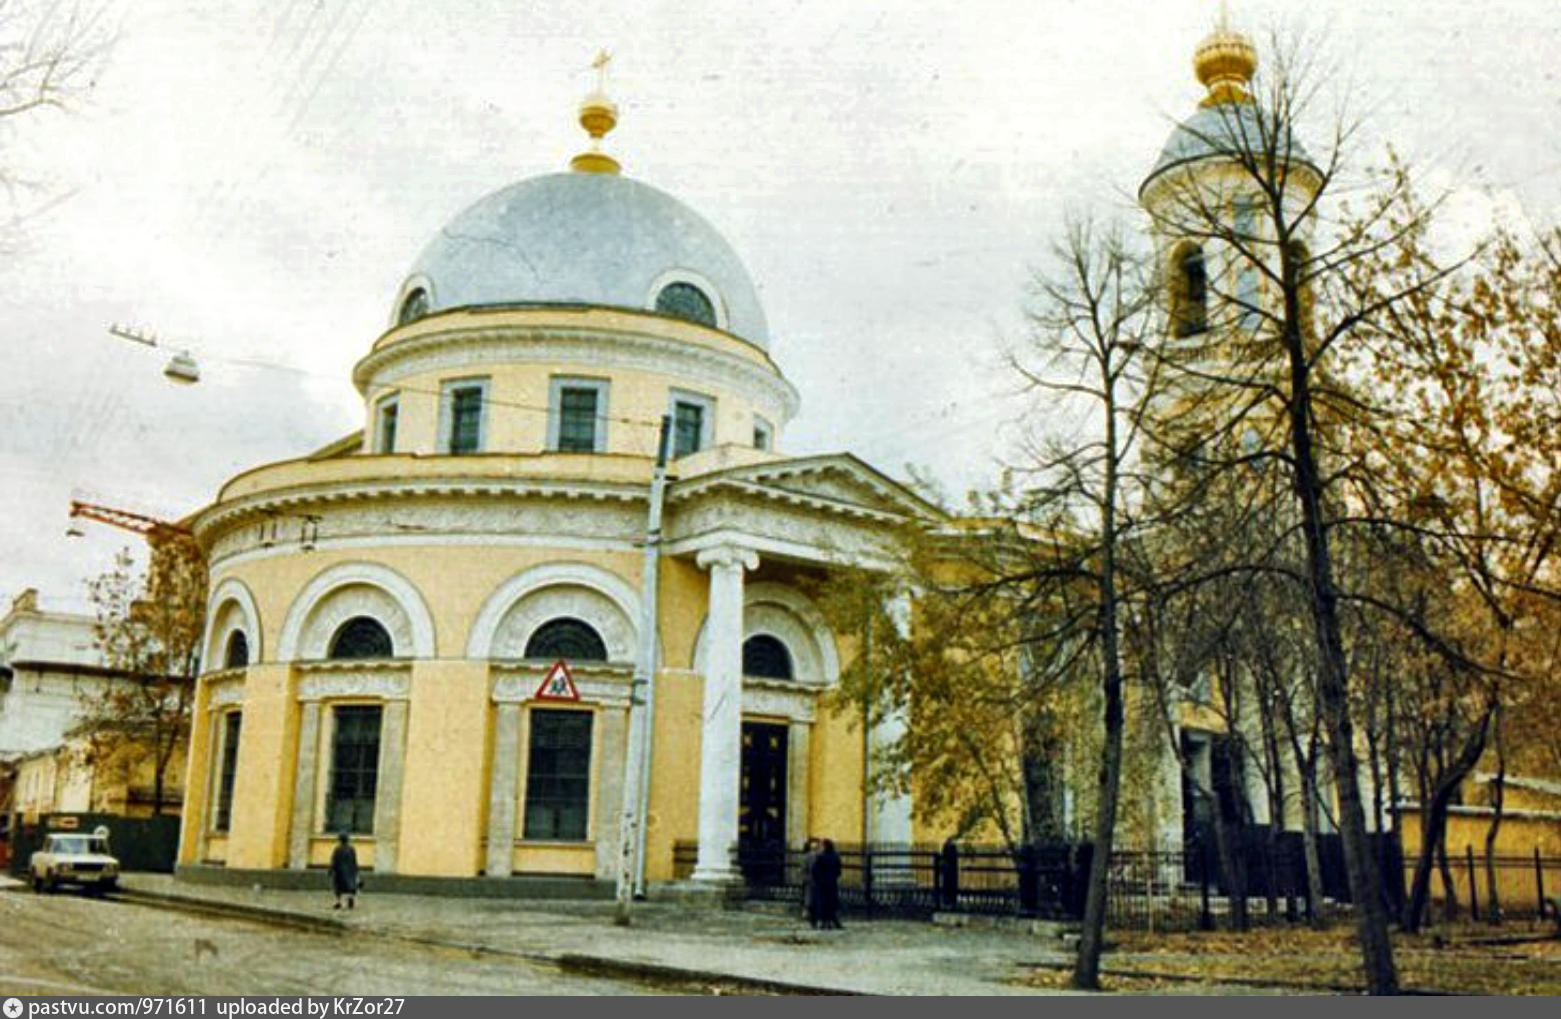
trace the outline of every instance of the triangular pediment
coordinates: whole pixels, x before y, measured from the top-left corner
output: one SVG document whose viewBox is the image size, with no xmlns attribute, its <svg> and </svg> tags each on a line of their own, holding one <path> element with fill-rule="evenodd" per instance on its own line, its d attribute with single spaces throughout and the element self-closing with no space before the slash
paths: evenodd
<svg viewBox="0 0 1561 1019">
<path fill-rule="evenodd" d="M 810 503 L 820 508 L 901 518 L 932 520 L 941 519 L 947 514 L 902 485 L 849 454 L 834 454 L 737 467 L 701 476 L 681 486 L 686 494 L 704 490 L 739 489 L 761 497 L 770 497 L 778 500 Z"/>
</svg>

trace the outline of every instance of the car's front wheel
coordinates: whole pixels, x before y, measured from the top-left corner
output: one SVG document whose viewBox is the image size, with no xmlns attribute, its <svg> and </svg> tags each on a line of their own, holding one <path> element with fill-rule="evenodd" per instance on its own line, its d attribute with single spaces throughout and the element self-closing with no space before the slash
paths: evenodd
<svg viewBox="0 0 1561 1019">
<path fill-rule="evenodd" d="M 35 894 L 42 894 L 45 890 L 45 884 L 44 879 L 35 873 L 32 878 L 32 888 Z"/>
</svg>

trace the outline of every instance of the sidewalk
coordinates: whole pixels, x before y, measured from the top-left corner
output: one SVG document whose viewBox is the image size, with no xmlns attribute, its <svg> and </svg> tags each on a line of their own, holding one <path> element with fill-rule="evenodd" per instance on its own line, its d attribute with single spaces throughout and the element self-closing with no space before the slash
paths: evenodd
<svg viewBox="0 0 1561 1019">
<path fill-rule="evenodd" d="M 404 895 L 363 896 L 355 910 L 332 911 L 329 892 L 284 891 L 191 884 L 166 875 L 130 874 L 122 881 L 127 898 L 152 904 L 207 909 L 264 922 L 401 939 L 419 943 L 509 955 L 607 975 L 728 985 L 738 991 L 887 995 L 1019 995 L 1043 993 L 1014 983 L 1035 962 L 1067 962 L 1057 942 L 1018 931 L 951 929 L 922 922 L 887 920 L 853 922 L 843 931 L 815 931 L 791 914 L 649 902 L 635 904 L 633 926 L 615 926 L 613 902 L 539 902 Z"/>
</svg>

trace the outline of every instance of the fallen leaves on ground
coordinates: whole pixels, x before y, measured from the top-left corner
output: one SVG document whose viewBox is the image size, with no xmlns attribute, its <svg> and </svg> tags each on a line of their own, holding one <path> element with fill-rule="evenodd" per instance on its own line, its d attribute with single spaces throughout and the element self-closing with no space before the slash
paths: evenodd
<svg viewBox="0 0 1561 1019">
<path fill-rule="evenodd" d="M 1363 986 L 1360 958 L 1351 930 L 1345 925 L 1319 931 L 1302 928 L 1264 928 L 1244 933 L 1222 932 L 1152 934 L 1140 932 L 1114 933 L 1113 950 L 1105 956 L 1103 982 L 1108 990 L 1137 991 L 1160 989 L 1172 983 L 1269 985 L 1302 990 L 1360 990 Z M 1431 931 L 1417 936 L 1395 935 L 1395 953 L 1401 986 L 1408 990 L 1447 993 L 1511 995 L 1561 995 L 1561 940 L 1546 938 L 1542 929 L 1467 927 Z M 1036 970 L 1025 982 L 1036 987 L 1066 988 L 1070 972 L 1049 968 Z"/>
</svg>

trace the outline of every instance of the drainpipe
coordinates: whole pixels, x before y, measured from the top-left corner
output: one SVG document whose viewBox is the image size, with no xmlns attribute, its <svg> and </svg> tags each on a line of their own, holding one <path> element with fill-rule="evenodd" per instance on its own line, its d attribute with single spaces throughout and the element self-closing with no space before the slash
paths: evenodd
<svg viewBox="0 0 1561 1019">
<path fill-rule="evenodd" d="M 629 729 L 625 767 L 624 808 L 620 838 L 620 858 L 616 889 L 617 907 L 615 923 L 626 927 L 631 921 L 632 900 L 645 894 L 645 867 L 654 713 L 654 681 L 657 670 L 657 635 L 661 526 L 670 433 L 670 416 L 661 416 L 657 458 L 649 494 L 649 512 L 642 570 L 641 613 L 635 670 L 631 687 Z"/>
</svg>

